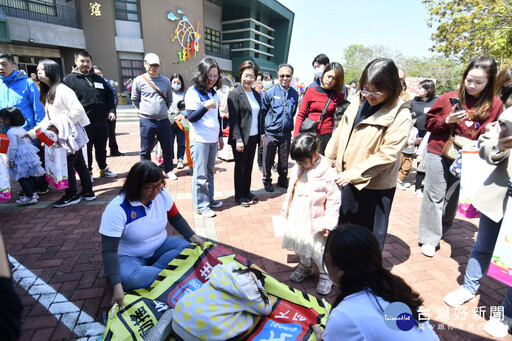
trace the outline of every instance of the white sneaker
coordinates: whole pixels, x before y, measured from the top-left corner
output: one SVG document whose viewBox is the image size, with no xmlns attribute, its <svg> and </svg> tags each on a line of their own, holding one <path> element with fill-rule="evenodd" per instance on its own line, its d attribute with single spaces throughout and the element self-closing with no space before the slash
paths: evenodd
<svg viewBox="0 0 512 341">
<path fill-rule="evenodd" d="M 508 333 L 510 328 L 512 325 L 512 318 L 506 316 L 505 315 L 503 320 L 502 322 L 499 318 L 493 317 L 491 317 L 486 323 L 484 327 L 484 331 L 490 335 L 497 338 L 501 338 L 506 337 Z"/>
<path fill-rule="evenodd" d="M 407 188 L 404 184 L 403 182 L 398 182 L 397 180 L 397 188 L 403 191 L 405 191 Z"/>
<path fill-rule="evenodd" d="M 107 168 L 103 169 L 100 169 L 99 171 L 99 175 L 100 177 L 104 177 L 113 178 L 117 176 L 117 174 L 116 173 L 111 171 Z"/>
<path fill-rule="evenodd" d="M 166 177 L 170 180 L 177 180 L 177 176 L 175 175 L 173 171 L 169 171 L 166 175 Z"/>
<path fill-rule="evenodd" d="M 428 244 L 423 244 L 421 248 L 421 250 L 422 254 L 428 257 L 432 257 L 434 256 L 436 251 L 436 247 Z"/>
<path fill-rule="evenodd" d="M 183 160 L 178 160 L 177 167 L 175 168 L 179 169 L 183 169 L 184 167 L 184 165 Z"/>
<path fill-rule="evenodd" d="M 444 302 L 448 305 L 452 307 L 458 307 L 475 298 L 475 294 L 472 293 L 463 287 L 461 287 L 456 290 L 451 292 L 444 296 Z"/>
<path fill-rule="evenodd" d="M 37 204 L 38 202 L 38 200 L 36 196 L 34 195 L 30 198 L 26 196 L 21 197 L 20 199 L 16 201 L 18 204 L 22 206 L 27 205 Z"/>
<path fill-rule="evenodd" d="M 207 217 L 211 218 L 216 216 L 216 213 L 212 210 L 209 208 L 207 208 L 201 211 L 197 211 L 197 213 L 206 217 Z"/>
<path fill-rule="evenodd" d="M 422 199 L 423 197 L 423 191 L 420 189 L 419 189 L 415 191 L 415 196 Z"/>
</svg>

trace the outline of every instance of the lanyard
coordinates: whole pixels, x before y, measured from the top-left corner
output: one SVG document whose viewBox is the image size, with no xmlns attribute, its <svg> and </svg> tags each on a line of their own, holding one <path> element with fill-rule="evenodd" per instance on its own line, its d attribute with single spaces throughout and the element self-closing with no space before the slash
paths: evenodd
<svg viewBox="0 0 512 341">
<path fill-rule="evenodd" d="M 209 100 L 210 98 L 207 93 L 206 95 L 203 94 L 198 90 L 194 87 L 194 89 L 198 94 L 201 101 L 202 102 Z"/>
</svg>

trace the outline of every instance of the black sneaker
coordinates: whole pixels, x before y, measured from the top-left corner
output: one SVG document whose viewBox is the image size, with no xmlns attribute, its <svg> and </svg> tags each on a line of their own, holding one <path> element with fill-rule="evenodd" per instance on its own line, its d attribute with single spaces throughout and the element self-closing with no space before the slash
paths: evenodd
<svg viewBox="0 0 512 341">
<path fill-rule="evenodd" d="M 110 156 L 113 157 L 124 156 L 124 153 L 123 153 L 119 151 L 112 151 L 112 149 L 110 152 Z"/>
<path fill-rule="evenodd" d="M 277 186 L 282 188 L 287 189 L 288 187 L 288 180 L 283 180 L 285 181 L 279 181 L 277 182 Z"/>
<path fill-rule="evenodd" d="M 270 192 L 274 192 L 274 188 L 271 183 L 264 183 L 264 187 L 265 191 Z"/>
<path fill-rule="evenodd" d="M 80 198 L 89 201 L 91 201 L 96 199 L 96 197 L 93 191 L 92 190 L 88 192 L 83 192 L 83 191 L 79 193 Z"/>
<path fill-rule="evenodd" d="M 75 195 L 71 197 L 69 197 L 63 196 L 62 198 L 57 201 L 53 203 L 53 206 L 59 208 L 77 204 L 78 203 L 81 201 L 81 197 L 79 195 Z"/>
<path fill-rule="evenodd" d="M 47 186 L 42 186 L 38 188 L 36 188 L 36 193 L 39 195 L 43 195 L 49 192 L 50 190 L 50 189 L 49 185 L 45 185 Z"/>
</svg>

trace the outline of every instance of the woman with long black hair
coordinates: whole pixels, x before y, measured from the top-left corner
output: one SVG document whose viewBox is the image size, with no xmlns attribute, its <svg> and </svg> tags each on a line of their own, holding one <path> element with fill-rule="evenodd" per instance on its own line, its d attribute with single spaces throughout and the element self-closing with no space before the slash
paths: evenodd
<svg viewBox="0 0 512 341">
<path fill-rule="evenodd" d="M 46 129 L 51 121 L 71 122 L 76 132 L 77 136 L 70 135 L 66 138 L 72 143 L 64 143 L 67 153 L 68 188 L 66 188 L 64 196 L 53 204 L 54 207 L 63 207 L 79 203 L 83 199 L 90 201 L 96 199 L 96 197 L 92 189 L 92 182 L 90 174 L 85 163 L 81 148 L 88 142 L 88 137 L 83 127 L 87 126 L 90 122 L 83 107 L 79 101 L 74 91 L 62 83 L 61 72 L 61 68 L 55 61 L 48 59 L 43 59 L 38 63 L 37 70 L 38 77 L 40 81 L 40 100 L 45 108 L 46 116 L 40 124 L 27 133 L 32 139 L 36 138 L 36 129 L 40 127 Z M 78 194 L 75 173 L 75 169 L 79 176 L 83 190 Z M 59 134 L 59 139 L 63 138 L 62 134 Z"/>
<path fill-rule="evenodd" d="M 354 225 L 342 225 L 333 230 L 327 237 L 323 259 L 324 264 L 334 285 L 339 288 L 339 293 L 334 302 L 325 327 L 325 332 L 318 326 L 314 327 L 317 340 L 327 341 L 340 340 L 439 340 L 428 324 L 421 325 L 419 319 L 419 309 L 423 302 L 420 296 L 402 279 L 383 267 L 382 254 L 377 238 L 365 227 Z M 401 316 L 402 320 L 395 320 Z"/>
</svg>

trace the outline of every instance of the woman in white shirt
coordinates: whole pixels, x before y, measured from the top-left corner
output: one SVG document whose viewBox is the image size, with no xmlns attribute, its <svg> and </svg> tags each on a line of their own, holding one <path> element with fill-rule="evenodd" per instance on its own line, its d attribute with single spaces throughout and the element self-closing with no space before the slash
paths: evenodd
<svg viewBox="0 0 512 341">
<path fill-rule="evenodd" d="M 40 81 L 40 100 L 45 108 L 46 115 L 39 125 L 28 132 L 28 136 L 35 140 L 36 136 L 35 130 L 41 127 L 44 131 L 50 123 L 57 125 L 59 121 L 64 124 L 69 121 L 76 133 L 76 135 L 63 136 L 63 131 L 59 132 L 58 141 L 69 140 L 61 145 L 67 150 L 68 189 L 66 187 L 64 196 L 53 204 L 54 207 L 63 207 L 79 203 L 83 199 L 90 201 L 96 199 L 95 195 L 92 189 L 92 182 L 90 174 L 85 163 L 81 148 L 88 142 L 87 135 L 83 127 L 87 126 L 90 122 L 83 107 L 76 96 L 74 91 L 62 83 L 60 66 L 54 60 L 44 59 L 39 62 L 37 68 L 37 74 Z M 83 190 L 77 194 L 77 187 L 75 173 L 75 169 L 79 176 Z"/>
<path fill-rule="evenodd" d="M 440 340 L 433 331 L 428 322 L 419 323 L 419 309 L 423 302 L 419 295 L 401 278 L 393 274 L 382 266 L 382 253 L 376 237 L 368 228 L 356 225 L 341 225 L 330 233 L 327 239 L 324 254 L 324 264 L 334 285 L 339 286 L 339 294 L 334 303 L 325 327 L 325 331 L 319 326 L 314 326 L 317 340 L 329 341 L 334 340 L 433 340 Z"/>
<path fill-rule="evenodd" d="M 223 146 L 218 114 L 219 102 L 218 96 L 214 87 L 220 88 L 219 68 L 215 60 L 211 58 L 205 58 L 197 64 L 191 79 L 192 85 L 185 94 L 185 104 L 187 112 L 187 117 L 190 123 L 190 146 L 194 167 L 192 185 L 193 206 L 196 212 L 207 217 L 215 217 L 215 212 L 210 208 L 218 208 L 222 206 L 222 202 L 214 199 L 214 175 L 217 150 Z"/>
<path fill-rule="evenodd" d="M 259 200 L 254 194 L 250 192 L 252 169 L 255 155 L 256 147 L 261 137 L 260 110 L 261 106 L 261 98 L 258 92 L 252 88 L 255 78 L 258 73 L 258 66 L 251 61 L 246 61 L 241 64 L 239 70 L 240 84 L 235 87 L 229 94 L 228 99 L 229 119 L 230 127 L 228 143 L 232 146 L 235 162 L 234 178 L 235 196 L 235 200 L 237 204 L 245 207 L 249 207 L 251 203 L 255 203 Z"/>
</svg>

